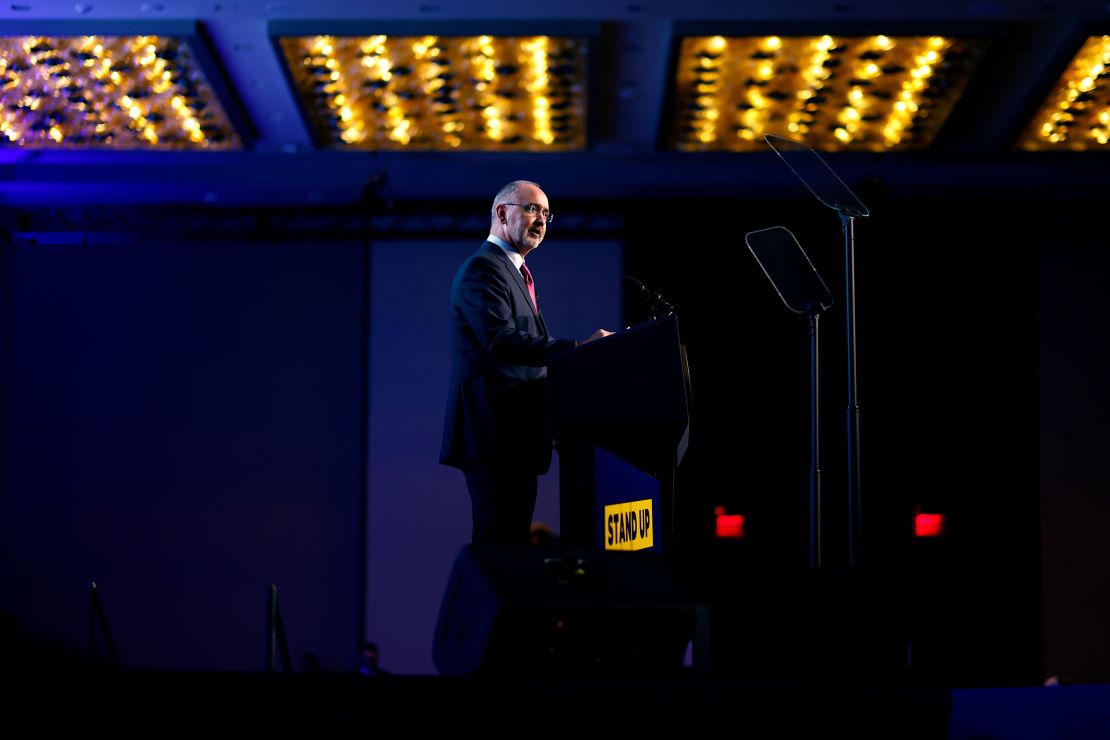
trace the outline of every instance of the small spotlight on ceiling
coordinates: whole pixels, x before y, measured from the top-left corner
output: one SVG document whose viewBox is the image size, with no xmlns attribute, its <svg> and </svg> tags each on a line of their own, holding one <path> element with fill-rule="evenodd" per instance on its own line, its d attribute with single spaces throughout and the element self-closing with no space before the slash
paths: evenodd
<svg viewBox="0 0 1110 740">
<path fill-rule="evenodd" d="M 387 150 L 567 151 L 585 149 L 587 40 L 569 37 L 434 36 L 315 36 L 280 37 L 280 47 L 318 145 L 332 149 Z"/>
<path fill-rule="evenodd" d="M 980 41 L 937 36 L 897 37 L 893 36 L 837 37 L 826 35 L 805 37 L 768 36 L 760 37 L 699 36 L 683 38 L 676 73 L 671 147 L 681 151 L 764 151 L 763 135 L 772 134 L 801 141 L 823 151 L 879 151 L 927 148 L 956 103 L 986 45 Z"/>
<path fill-rule="evenodd" d="M 1066 69 L 1019 139 L 1018 146 L 1026 150 L 1069 150 L 1110 149 L 1110 34 L 1088 38 Z"/>
<path fill-rule="evenodd" d="M 242 148 L 242 144 L 185 40 L 163 36 L 85 36 L 69 37 L 24 35 L 0 37 L 0 145 L 40 148 L 148 149 L 159 150 L 225 150 Z"/>
</svg>

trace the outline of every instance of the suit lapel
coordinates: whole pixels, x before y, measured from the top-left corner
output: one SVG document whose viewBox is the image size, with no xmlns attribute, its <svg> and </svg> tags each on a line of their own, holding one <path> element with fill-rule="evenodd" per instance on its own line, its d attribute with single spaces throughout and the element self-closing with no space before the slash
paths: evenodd
<svg viewBox="0 0 1110 740">
<path fill-rule="evenodd" d="M 524 302 L 531 310 L 543 335 L 548 334 L 544 320 L 532 301 L 522 275 L 502 249 L 498 245 L 491 242 L 486 242 L 494 253 L 500 258 L 511 280 L 515 285 Z"/>
</svg>

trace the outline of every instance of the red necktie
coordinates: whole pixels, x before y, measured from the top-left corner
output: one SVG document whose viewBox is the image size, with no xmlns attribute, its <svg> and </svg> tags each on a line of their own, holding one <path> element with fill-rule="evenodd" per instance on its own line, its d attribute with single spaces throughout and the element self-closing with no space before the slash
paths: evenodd
<svg viewBox="0 0 1110 740">
<path fill-rule="evenodd" d="M 521 270 L 523 276 L 535 309 L 538 313 L 538 304 L 536 296 L 534 281 L 532 275 L 526 265 L 522 263 Z"/>
</svg>

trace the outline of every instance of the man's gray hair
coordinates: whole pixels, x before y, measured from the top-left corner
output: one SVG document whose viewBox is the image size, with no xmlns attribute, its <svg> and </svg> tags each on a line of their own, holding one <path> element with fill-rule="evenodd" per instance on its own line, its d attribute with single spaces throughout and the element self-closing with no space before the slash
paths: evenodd
<svg viewBox="0 0 1110 740">
<path fill-rule="evenodd" d="M 505 185 L 498 191 L 493 200 L 493 204 L 491 208 L 491 223 L 497 220 L 497 214 L 496 209 L 497 205 L 507 202 L 515 198 L 515 194 L 520 187 L 524 185 L 531 185 L 542 190 L 542 188 L 535 182 L 524 180 L 516 180 Z"/>
</svg>

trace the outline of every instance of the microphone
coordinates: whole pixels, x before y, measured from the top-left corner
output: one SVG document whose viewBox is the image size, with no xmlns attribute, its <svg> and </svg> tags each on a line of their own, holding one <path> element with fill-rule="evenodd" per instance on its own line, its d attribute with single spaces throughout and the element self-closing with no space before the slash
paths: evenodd
<svg viewBox="0 0 1110 740">
<path fill-rule="evenodd" d="M 659 310 L 665 311 L 665 315 L 673 315 L 674 309 L 662 296 L 659 292 L 651 290 L 641 281 L 629 275 L 625 275 L 625 281 L 640 291 L 647 307 L 653 318 Z"/>
</svg>

